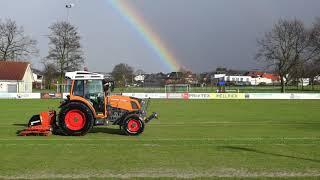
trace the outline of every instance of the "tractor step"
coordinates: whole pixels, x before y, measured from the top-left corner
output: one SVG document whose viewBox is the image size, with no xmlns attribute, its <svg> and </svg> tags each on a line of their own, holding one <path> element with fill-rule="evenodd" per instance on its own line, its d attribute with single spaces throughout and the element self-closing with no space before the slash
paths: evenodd
<svg viewBox="0 0 320 180">
<path fill-rule="evenodd" d="M 95 126 L 99 126 L 108 125 L 109 122 L 104 119 L 96 119 L 95 122 Z"/>
</svg>

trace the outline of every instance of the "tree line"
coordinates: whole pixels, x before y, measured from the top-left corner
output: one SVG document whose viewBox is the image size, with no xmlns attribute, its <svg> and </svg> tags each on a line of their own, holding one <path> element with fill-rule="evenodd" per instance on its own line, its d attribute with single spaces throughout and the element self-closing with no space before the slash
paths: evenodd
<svg viewBox="0 0 320 180">
<path fill-rule="evenodd" d="M 48 55 L 41 60 L 44 66 L 44 75 L 46 79 L 46 87 L 50 87 L 51 81 L 57 79 L 61 82 L 64 78 L 65 72 L 70 71 L 80 70 L 84 62 L 84 58 L 82 48 L 80 42 L 81 37 L 80 36 L 77 27 L 65 21 L 59 21 L 54 23 L 48 27 L 49 31 L 48 37 L 49 41 L 48 47 L 49 45 Z M 25 34 L 23 26 L 18 26 L 16 22 L 10 19 L 2 20 L 0 18 L 0 61 L 17 61 L 29 59 L 30 57 L 39 55 L 39 51 L 37 47 L 37 41 L 31 37 Z"/>
<path fill-rule="evenodd" d="M 268 33 L 267 31 L 262 38 L 258 40 L 258 52 L 256 56 L 257 59 L 266 62 L 268 67 L 270 67 L 280 76 L 281 88 L 281 92 L 285 92 L 286 85 L 295 81 L 297 83 L 303 78 L 309 78 L 313 89 L 314 78 L 320 74 L 320 18 L 316 18 L 311 27 L 307 28 L 301 20 L 295 19 L 290 20 L 286 19 L 280 19 Z"/>
<path fill-rule="evenodd" d="M 272 29 L 264 34 L 258 41 L 258 51 L 256 55 L 256 59 L 265 62 L 267 66 L 280 76 L 281 86 L 281 91 L 285 93 L 285 88 L 288 83 L 299 82 L 301 78 L 310 78 L 312 86 L 316 76 L 320 75 L 320 18 L 316 18 L 311 27 L 306 27 L 302 21 L 298 19 L 281 19 L 273 25 Z M 52 81 L 58 78 L 62 81 L 65 72 L 70 71 L 80 70 L 84 63 L 84 59 L 82 47 L 80 43 L 81 38 L 78 31 L 77 27 L 65 21 L 58 21 L 49 26 L 49 35 L 47 36 L 49 40 L 49 45 L 48 55 L 41 60 L 44 66 L 44 74 L 48 86 Z M 22 26 L 18 26 L 16 22 L 10 19 L 0 20 L 0 61 L 13 61 L 24 60 L 34 56 L 38 56 L 39 52 L 37 45 L 37 41 L 30 36 L 26 35 Z M 133 81 L 134 70 L 131 66 L 121 63 L 115 66 L 111 74 L 115 80 L 119 85 L 123 86 Z"/>
</svg>

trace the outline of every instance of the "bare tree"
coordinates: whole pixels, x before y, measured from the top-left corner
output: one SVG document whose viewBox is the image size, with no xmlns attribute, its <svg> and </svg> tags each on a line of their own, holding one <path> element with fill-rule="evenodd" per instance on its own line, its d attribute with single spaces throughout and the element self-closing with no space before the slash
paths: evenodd
<svg viewBox="0 0 320 180">
<path fill-rule="evenodd" d="M 53 63 L 49 63 L 43 62 L 44 68 L 43 73 L 44 71 L 45 85 L 47 89 L 51 89 L 52 82 L 58 78 L 59 74 L 54 64 Z"/>
<path fill-rule="evenodd" d="M 319 76 L 320 72 L 320 65 L 319 61 L 312 61 L 310 62 L 309 62 L 304 65 L 305 77 L 310 79 L 310 83 L 312 88 L 313 91 L 314 89 L 314 82 L 316 77 Z"/>
<path fill-rule="evenodd" d="M 311 50 L 314 54 L 314 56 L 312 56 L 311 62 L 310 62 L 306 65 L 307 73 L 307 77 L 310 78 L 310 82 L 312 87 L 312 90 L 314 90 L 314 83 L 315 77 L 319 76 L 320 74 L 320 18 L 318 17 L 313 24 L 313 26 L 310 33 L 310 47 L 311 45 L 310 52 Z"/>
<path fill-rule="evenodd" d="M 308 50 L 309 46 L 309 35 L 304 26 L 302 22 L 296 19 L 292 20 L 281 20 L 276 24 L 275 24 L 271 32 L 267 32 L 264 37 L 260 40 L 258 40 L 259 49 L 256 57 L 258 59 L 266 61 L 268 65 L 273 67 L 275 70 L 275 72 L 279 74 L 281 83 L 281 92 L 285 92 L 285 86 L 287 82 L 291 79 L 292 71 L 294 67 L 304 62 L 309 60 L 311 58 L 311 54 Z"/>
<path fill-rule="evenodd" d="M 121 64 L 117 64 L 113 69 L 112 73 L 111 73 L 114 80 L 117 84 L 117 86 L 125 86 L 130 82 L 133 80 L 133 74 L 134 70 L 133 67 L 129 66 L 128 64 L 120 63 Z"/>
<path fill-rule="evenodd" d="M 49 53 L 46 60 L 51 62 L 55 64 L 57 70 L 60 74 L 61 81 L 63 78 L 65 72 L 70 71 L 80 70 L 84 62 L 83 53 L 80 42 L 81 37 L 80 37 L 76 27 L 67 22 L 61 21 L 63 22 L 57 22 L 53 24 L 49 27 L 51 33 L 49 36 Z"/>
<path fill-rule="evenodd" d="M 318 17 L 317 19 L 316 17 L 315 23 L 314 23 L 310 34 L 311 34 L 310 40 L 312 48 L 316 53 L 318 56 L 313 57 L 318 60 L 320 60 L 320 17 Z"/>
<path fill-rule="evenodd" d="M 37 55 L 38 53 L 38 49 L 36 48 L 37 42 L 37 41 L 33 39 L 26 35 L 25 36 L 24 30 L 22 26 L 18 26 L 15 21 L 8 19 L 4 22 L 3 23 L 0 19 L 0 60 L 4 61 L 11 60 L 16 60 L 28 58 L 33 55 Z"/>
</svg>

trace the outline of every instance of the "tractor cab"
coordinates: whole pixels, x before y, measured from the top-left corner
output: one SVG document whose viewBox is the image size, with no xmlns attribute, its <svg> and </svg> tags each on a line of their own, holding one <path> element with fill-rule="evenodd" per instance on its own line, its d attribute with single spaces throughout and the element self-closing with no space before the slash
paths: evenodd
<svg viewBox="0 0 320 180">
<path fill-rule="evenodd" d="M 67 72 L 65 78 L 66 76 L 67 83 L 70 94 L 67 100 L 71 100 L 80 101 L 84 103 L 93 109 L 96 115 L 100 117 L 104 117 L 106 115 L 105 108 L 106 99 L 103 84 L 104 76 L 100 74 L 83 71 L 78 71 L 74 72 Z"/>
</svg>

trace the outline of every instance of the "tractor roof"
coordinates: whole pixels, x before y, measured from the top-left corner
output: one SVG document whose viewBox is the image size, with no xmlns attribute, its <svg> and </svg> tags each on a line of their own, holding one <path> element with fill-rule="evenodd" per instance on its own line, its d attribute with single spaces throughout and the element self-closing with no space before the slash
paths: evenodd
<svg viewBox="0 0 320 180">
<path fill-rule="evenodd" d="M 95 79 L 102 79 L 100 80 L 104 79 L 104 75 L 96 73 L 84 71 L 76 71 L 72 72 L 67 72 L 65 73 L 65 77 L 68 79 L 76 80 L 80 80 Z"/>
</svg>

